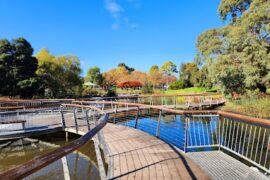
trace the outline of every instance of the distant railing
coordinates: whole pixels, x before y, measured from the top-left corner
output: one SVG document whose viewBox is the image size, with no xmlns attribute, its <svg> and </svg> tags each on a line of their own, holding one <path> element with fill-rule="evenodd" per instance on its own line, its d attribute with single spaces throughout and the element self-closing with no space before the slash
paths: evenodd
<svg viewBox="0 0 270 180">
<path fill-rule="evenodd" d="M 123 124 L 127 126 L 140 129 L 158 137 L 163 140 L 171 144 L 176 146 L 186 152 L 201 150 L 201 151 L 217 149 L 228 151 L 270 174 L 270 155 L 269 151 L 270 147 L 270 120 L 250 117 L 233 113 L 212 110 L 208 111 L 187 111 L 171 109 L 160 106 L 156 106 L 134 103 L 102 101 L 91 102 L 93 101 L 75 101 L 74 103 L 93 105 L 100 107 L 111 113 L 110 122 Z M 164 114 L 168 114 L 172 116 L 167 119 L 165 118 Z M 155 114 L 155 118 L 149 118 L 151 114 Z M 121 118 L 121 113 L 124 118 Z"/>
<path fill-rule="evenodd" d="M 150 105 L 159 105 L 166 106 L 171 108 L 196 109 L 200 109 L 221 105 L 225 103 L 225 101 L 221 96 L 220 94 L 216 93 L 198 93 L 194 94 L 170 94 L 150 95 L 128 96 L 107 97 L 91 98 L 78 100 L 81 101 L 113 101 L 123 102 L 138 103 Z"/>
<path fill-rule="evenodd" d="M 19 131 L 23 132 L 27 130 L 36 130 L 39 128 L 43 129 L 48 128 L 54 128 L 61 125 L 60 115 L 59 108 L 49 108 L 47 109 L 43 108 L 45 109 L 27 110 L 21 110 L 5 112 L 0 112 L 0 134 L 2 138 L 3 136 L 1 135 L 5 134 L 16 133 Z M 14 121 L 20 121 L 25 123 L 21 124 L 23 123 L 12 123 Z M 3 123 L 9 121 L 10 123 Z"/>
</svg>

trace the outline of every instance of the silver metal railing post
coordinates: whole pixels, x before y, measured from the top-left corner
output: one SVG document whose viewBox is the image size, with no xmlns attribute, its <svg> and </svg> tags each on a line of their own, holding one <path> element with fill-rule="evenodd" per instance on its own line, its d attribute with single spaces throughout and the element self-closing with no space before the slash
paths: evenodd
<svg viewBox="0 0 270 180">
<path fill-rule="evenodd" d="M 135 120 L 135 130 L 137 128 L 138 124 L 139 113 L 140 109 L 138 105 L 137 110 L 137 112 Z"/>
<path fill-rule="evenodd" d="M 77 108 L 73 108 L 73 116 L 76 130 L 78 133 L 78 125 L 77 121 L 76 112 Z"/>
<path fill-rule="evenodd" d="M 218 146 L 220 152 L 221 144 L 221 136 L 222 138 L 221 131 L 221 116 L 220 115 L 216 118 L 218 118 L 218 140 L 217 138 L 218 142 Z"/>
<path fill-rule="evenodd" d="M 160 123 L 162 116 L 162 110 L 159 111 L 158 125 L 157 123 L 156 133 L 156 137 L 159 137 L 160 131 Z"/>
<path fill-rule="evenodd" d="M 184 152 L 186 153 L 188 149 L 188 135 L 189 121 L 190 120 L 189 117 L 185 117 L 185 123 L 186 121 L 185 128 L 185 137 Z"/>
<path fill-rule="evenodd" d="M 101 140 L 101 136 L 99 131 L 94 137 L 93 139 L 95 148 L 96 155 L 98 166 L 100 179 L 102 180 L 106 180 L 107 178 L 105 169 L 103 161 L 100 150 L 100 143 L 102 142 Z M 98 119 L 93 119 L 96 126 L 98 123 Z M 95 117 L 96 113 L 94 110 L 93 118 Z"/>
<path fill-rule="evenodd" d="M 62 124 L 62 128 L 65 129 L 66 125 L 64 115 L 63 108 L 64 108 L 61 104 L 60 108 L 61 120 Z"/>
<path fill-rule="evenodd" d="M 88 109 L 85 111 L 86 123 L 87 121 L 88 130 L 90 131 L 91 128 L 90 127 L 89 118 L 88 113 L 90 109 Z"/>
</svg>

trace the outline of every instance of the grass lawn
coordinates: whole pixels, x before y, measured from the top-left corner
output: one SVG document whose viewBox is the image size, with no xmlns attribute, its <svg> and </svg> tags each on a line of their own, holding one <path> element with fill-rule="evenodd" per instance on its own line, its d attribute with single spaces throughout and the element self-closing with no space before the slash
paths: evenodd
<svg viewBox="0 0 270 180">
<path fill-rule="evenodd" d="M 202 93 L 212 91 L 217 89 L 209 89 L 198 87 L 191 87 L 189 88 L 182 89 L 176 90 L 168 90 L 163 92 L 166 94 L 187 94 L 198 93 Z"/>
<path fill-rule="evenodd" d="M 185 94 L 202 93 L 212 91 L 217 89 L 209 89 L 197 87 L 191 87 L 189 88 L 182 89 L 176 90 L 168 90 L 154 89 L 154 94 Z M 117 88 L 116 91 L 116 93 L 120 94 L 124 93 L 127 94 L 125 93 L 136 94 L 142 94 L 142 90 L 137 90 L 139 89 L 133 90 L 134 89 L 129 90 L 121 89 L 122 88 Z"/>
</svg>

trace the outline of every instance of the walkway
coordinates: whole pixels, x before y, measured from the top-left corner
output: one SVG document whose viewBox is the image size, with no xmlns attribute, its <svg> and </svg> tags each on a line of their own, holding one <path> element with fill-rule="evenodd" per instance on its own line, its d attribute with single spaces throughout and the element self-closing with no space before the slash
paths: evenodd
<svg viewBox="0 0 270 180">
<path fill-rule="evenodd" d="M 108 149 L 108 154 L 106 154 L 109 158 L 110 163 L 109 174 L 110 179 L 118 178 L 125 179 L 184 179 L 182 180 L 191 179 L 209 179 L 209 177 L 195 164 L 188 158 L 164 142 L 156 138 L 141 131 L 123 126 L 111 124 L 107 124 L 105 128 L 102 131 L 104 136 L 104 140 Z"/>
<path fill-rule="evenodd" d="M 176 150 L 172 147 L 161 140 L 146 133 L 139 130 L 134 129 L 119 125 L 108 123 L 101 131 L 101 135 L 103 140 L 104 152 L 109 165 L 108 174 L 108 179 L 165 179 L 163 180 L 172 179 L 186 180 L 191 179 L 210 179 L 199 166 L 194 163 L 186 156 Z M 83 135 L 87 130 L 87 126 L 81 124 L 77 131 L 72 127 L 66 128 L 66 131 Z"/>
<path fill-rule="evenodd" d="M 201 152 L 187 153 L 188 157 L 190 158 L 197 164 L 207 173 L 209 174 L 212 179 L 219 180 L 225 180 L 232 179 L 239 180 L 237 179 L 259 180 L 270 180 L 265 175 L 260 172 L 258 172 L 254 169 L 251 168 L 232 157 L 220 151 L 209 151 L 207 152 Z"/>
<path fill-rule="evenodd" d="M 124 126 L 108 123 L 101 131 L 101 136 L 103 136 L 103 146 L 106 159 L 109 165 L 108 174 L 109 179 L 191 179 L 236 179 L 268 179 L 267 177 L 260 173 L 253 170 L 239 161 L 219 151 L 197 152 L 184 154 L 178 151 L 173 147 L 159 139 L 137 129 L 129 128 Z M 78 114 L 77 119 L 78 129 L 76 130 L 73 118 L 73 113 L 65 114 L 66 127 L 67 128 L 64 130 L 82 135 L 89 131 L 86 121 Z M 47 126 L 57 129 L 61 129 L 61 123 L 58 115 L 55 118 L 47 117 L 41 121 L 33 120 L 32 125 L 46 122 Z M 118 111 L 124 111 L 126 108 L 119 108 Z M 94 127 L 94 123 L 92 120 L 90 126 Z"/>
</svg>

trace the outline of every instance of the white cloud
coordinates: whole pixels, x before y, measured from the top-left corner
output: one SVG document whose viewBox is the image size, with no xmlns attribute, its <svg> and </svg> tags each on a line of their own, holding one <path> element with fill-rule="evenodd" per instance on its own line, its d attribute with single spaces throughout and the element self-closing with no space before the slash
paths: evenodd
<svg viewBox="0 0 270 180">
<path fill-rule="evenodd" d="M 116 1 L 118 0 L 104 0 L 105 4 L 105 6 L 106 10 L 110 13 L 114 20 L 113 24 L 111 26 L 112 29 L 115 30 L 120 29 L 120 27 L 123 23 L 124 24 L 132 28 L 137 28 L 138 26 L 138 24 L 134 23 L 130 23 L 130 21 L 128 17 L 124 15 L 124 11 L 125 11 L 123 7 Z M 132 3 L 136 2 L 138 0 L 126 0 L 127 2 Z"/>
<path fill-rule="evenodd" d="M 123 9 L 118 3 L 115 2 L 117 1 L 111 0 L 106 0 L 105 2 L 106 8 L 111 14 L 113 17 L 117 19 L 118 18 L 121 16 L 121 11 L 122 13 Z"/>
</svg>

